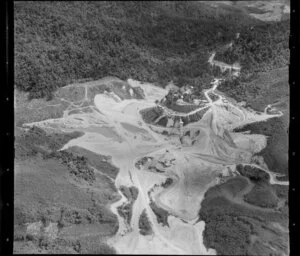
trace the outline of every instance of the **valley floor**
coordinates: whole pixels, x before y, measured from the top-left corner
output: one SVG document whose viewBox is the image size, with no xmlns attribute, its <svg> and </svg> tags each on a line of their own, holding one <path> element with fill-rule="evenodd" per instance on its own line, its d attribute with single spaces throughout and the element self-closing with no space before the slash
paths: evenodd
<svg viewBox="0 0 300 256">
<path fill-rule="evenodd" d="M 262 164 L 253 163 L 252 156 L 266 146 L 266 138 L 262 135 L 229 132 L 236 127 L 265 120 L 282 115 L 281 113 L 274 114 L 258 113 L 244 108 L 233 102 L 228 101 L 224 95 L 219 95 L 216 90 L 219 83 L 218 78 L 212 82 L 212 88 L 205 92 L 208 109 L 201 119 L 187 124 L 181 128 L 157 126 L 145 123 L 140 114 L 141 110 L 156 107 L 154 101 L 164 97 L 168 91 L 149 84 L 142 84 L 131 79 L 125 84 L 112 84 L 113 92 L 106 92 L 101 89 L 101 81 L 90 86 L 86 85 L 82 100 L 78 97 L 76 105 L 71 100 L 68 111 L 62 117 L 29 123 L 22 125 L 27 129 L 31 127 L 39 127 L 51 134 L 56 131 L 68 133 L 81 130 L 84 134 L 63 144 L 57 154 L 61 157 L 70 157 L 74 154 L 87 157 L 87 164 L 94 168 L 95 181 L 90 184 L 82 185 L 80 180 L 93 178 L 91 169 L 83 173 L 73 170 L 79 179 L 74 180 L 77 187 L 85 188 L 93 197 L 82 201 L 94 203 L 98 201 L 102 208 L 102 213 L 105 208 L 103 202 L 106 189 L 119 190 L 134 187 L 137 191 L 134 199 L 120 191 L 116 199 L 109 196 L 106 200 L 114 217 L 106 223 L 102 215 L 98 232 L 94 227 L 85 226 L 90 234 L 96 232 L 99 237 L 98 241 L 105 241 L 119 253 L 134 254 L 146 253 L 173 254 L 215 254 L 219 247 L 203 237 L 211 227 L 204 224 L 209 220 L 204 218 L 198 219 L 202 216 L 201 204 L 209 188 L 219 183 L 220 176 L 238 175 L 235 169 L 236 164 L 255 164 L 271 175 L 273 183 L 280 183 L 269 169 Z M 147 214 L 152 232 L 145 234 L 140 233 L 140 218 L 141 214 Z M 102 232 L 110 226 L 118 229 L 116 234 Z M 240 196 L 233 200 L 242 207 L 247 205 Z M 133 92 L 141 92 L 142 88 L 144 99 L 137 99 Z M 110 156 L 97 163 L 95 155 Z M 183 117 L 196 114 L 197 110 L 179 115 Z M 167 187 L 163 184 L 169 178 L 173 183 Z M 81 112 L 84 104 L 89 108 L 89 112 Z M 210 97 L 211 92 L 218 96 L 214 102 Z M 24 196 L 38 202 L 37 198 L 24 194 Z M 105 80 L 106 85 L 112 83 L 115 79 Z M 20 184 L 18 188 L 27 188 L 28 184 Z M 167 116 L 171 117 L 179 114 L 170 112 Z M 101 168 L 104 163 L 112 170 Z M 21 168 L 21 173 L 25 176 L 25 170 Z M 77 87 L 68 86 L 70 90 Z M 116 174 L 114 168 L 120 169 Z M 62 152 L 72 152 L 68 155 Z M 89 209 L 93 206 L 83 206 Z M 225 199 L 232 200 L 232 196 Z M 51 197 L 46 201 L 55 199 Z M 94 93 L 100 90 L 100 94 Z M 138 168 L 137 162 L 141 162 Z M 66 90 L 65 95 L 69 95 Z M 164 135 L 166 130 L 168 135 Z"/>
</svg>

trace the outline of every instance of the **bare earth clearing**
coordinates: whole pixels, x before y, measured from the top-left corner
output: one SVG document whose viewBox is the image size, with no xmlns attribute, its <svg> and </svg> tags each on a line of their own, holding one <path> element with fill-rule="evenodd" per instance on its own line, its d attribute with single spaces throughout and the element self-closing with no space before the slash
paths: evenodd
<svg viewBox="0 0 300 256">
<path fill-rule="evenodd" d="M 76 146 L 86 149 L 98 154 L 111 156 L 113 164 L 120 169 L 115 181 L 115 185 L 119 190 L 121 186 L 138 188 L 138 194 L 132 208 L 132 216 L 130 224 L 119 214 L 117 208 L 129 200 L 121 193 L 122 198 L 111 205 L 111 210 L 118 216 L 119 228 L 117 234 L 108 240 L 108 243 L 116 249 L 118 253 L 132 254 L 217 254 L 214 249 L 206 248 L 203 243 L 203 232 L 206 224 L 202 221 L 197 221 L 201 203 L 208 188 L 218 183 L 220 174 L 226 176 L 227 166 L 235 173 L 235 165 L 240 164 L 258 165 L 251 157 L 266 146 L 266 137 L 262 135 L 232 132 L 234 128 L 282 115 L 281 111 L 272 115 L 265 112 L 259 113 L 244 108 L 238 104 L 227 100 L 225 96 L 217 93 L 219 79 L 213 80 L 211 89 L 204 91 L 207 102 L 205 106 L 207 110 L 199 120 L 188 123 L 180 128 L 173 127 L 160 127 L 155 124 L 146 124 L 139 112 L 144 109 L 155 107 L 155 100 L 159 100 L 167 94 L 167 90 L 145 83 L 141 83 L 130 79 L 126 83 L 114 78 L 108 78 L 99 81 L 70 85 L 59 90 L 57 99 L 61 105 L 66 104 L 61 117 L 23 124 L 24 127 L 37 126 L 50 132 L 57 131 L 69 132 L 76 131 L 83 131 L 84 135 L 68 142 L 61 150 Z M 155 203 L 157 207 L 163 209 L 169 213 L 167 220 L 168 225 L 162 225 L 150 206 L 151 201 Z M 140 233 L 139 222 L 141 214 L 147 214 L 152 230 L 148 236 Z M 200 107 L 188 113 L 176 113 L 164 108 L 163 113 L 171 119 L 176 116 L 182 118 L 193 115 L 204 108 Z M 261 167 L 271 175 L 271 183 L 288 184 L 276 180 L 276 175 L 265 167 L 262 162 Z M 149 157 L 148 161 L 137 168 L 135 164 L 145 156 Z M 170 177 L 174 182 L 166 188 L 161 185 Z M 218 96 L 215 102 L 210 97 L 211 93 Z M 164 130 L 170 135 L 163 135 Z"/>
</svg>

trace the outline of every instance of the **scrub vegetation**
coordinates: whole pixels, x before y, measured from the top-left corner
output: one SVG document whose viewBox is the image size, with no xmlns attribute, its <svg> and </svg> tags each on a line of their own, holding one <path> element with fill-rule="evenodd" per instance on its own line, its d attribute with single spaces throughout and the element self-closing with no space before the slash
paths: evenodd
<svg viewBox="0 0 300 256">
<path fill-rule="evenodd" d="M 241 175 L 246 177 L 250 179 L 251 182 L 256 183 L 268 183 L 270 179 L 270 175 L 264 171 L 256 167 L 246 165 L 244 166 L 240 164 L 236 166 L 236 169 Z"/>
<path fill-rule="evenodd" d="M 45 157 L 51 153 L 57 151 L 69 141 L 76 138 L 84 134 L 80 132 L 64 133 L 56 133 L 48 134 L 42 129 L 36 126 L 34 126 L 27 131 L 25 131 L 19 128 L 15 128 L 15 158 L 27 158 L 36 156 L 41 155 Z"/>
<path fill-rule="evenodd" d="M 259 122 L 251 124 L 246 125 L 243 127 L 235 129 L 235 133 L 236 132 L 250 131 L 251 134 L 262 134 L 267 136 L 267 144 L 265 148 L 260 151 L 257 155 L 263 156 L 264 160 L 268 167 L 271 171 L 276 172 L 283 174 L 288 175 L 288 128 L 289 122 L 287 114 L 284 115 L 279 117 L 275 117 L 267 120 L 263 122 Z"/>
<path fill-rule="evenodd" d="M 160 207 L 152 200 L 151 200 L 150 204 L 149 204 L 152 210 L 156 216 L 157 220 L 157 222 L 162 224 L 164 226 L 169 226 L 168 220 L 169 212 L 164 209 Z"/>
<path fill-rule="evenodd" d="M 77 154 L 73 154 L 69 151 L 58 151 L 67 141 L 83 135 L 79 132 L 67 133 L 53 133 L 49 134 L 40 128 L 34 127 L 26 131 L 16 127 L 15 136 L 15 183 L 14 206 L 14 253 L 72 253 L 111 254 L 116 252 L 106 244 L 104 237 L 114 235 L 118 229 L 117 217 L 109 209 L 109 205 L 120 198 L 113 183 L 100 173 L 94 171 L 101 160 L 95 161 L 95 154 L 89 159 L 88 151 L 82 150 L 86 154 L 80 155 L 77 147 Z M 99 159 L 106 159 L 106 156 L 99 156 Z M 31 225 L 35 228 L 29 228 L 26 223 Z M 111 165 L 110 169 L 115 170 L 115 167 Z M 105 162 L 108 167 L 110 164 Z"/>
<path fill-rule="evenodd" d="M 152 225 L 150 221 L 149 220 L 148 216 L 146 212 L 146 210 L 143 210 L 142 214 L 140 215 L 139 222 L 140 233 L 145 236 L 150 235 L 153 233 L 152 229 Z"/>
<path fill-rule="evenodd" d="M 86 149 L 75 146 L 68 148 L 67 152 L 71 152 L 74 155 L 81 156 L 85 157 L 86 160 L 89 165 L 94 167 L 99 171 L 105 174 L 106 174 L 112 178 L 115 179 L 119 171 L 119 169 L 113 165 L 112 165 L 110 156 L 106 156 L 100 155 Z"/>
<path fill-rule="evenodd" d="M 128 201 L 117 208 L 119 214 L 125 219 L 128 224 L 130 224 L 132 216 L 132 211 L 133 205 L 138 196 L 138 190 L 137 188 L 132 186 L 132 187 L 121 186 L 119 189 L 122 193 L 127 199 Z"/>
</svg>

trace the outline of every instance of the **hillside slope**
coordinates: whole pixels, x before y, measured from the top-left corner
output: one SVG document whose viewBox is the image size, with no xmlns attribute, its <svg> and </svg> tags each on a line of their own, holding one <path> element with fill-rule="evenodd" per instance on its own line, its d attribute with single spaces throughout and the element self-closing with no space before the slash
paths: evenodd
<svg viewBox="0 0 300 256">
<path fill-rule="evenodd" d="M 119 225 L 116 216 L 108 209 L 111 203 L 120 199 L 113 181 L 118 171 L 109 161 L 108 157 L 100 155 L 95 156 L 92 152 L 77 147 L 64 151 L 57 151 L 68 141 L 81 135 L 77 132 L 69 133 L 58 133 L 48 134 L 41 129 L 34 127 L 26 131 L 16 128 L 15 145 L 15 173 L 14 206 L 14 253 L 87 253 L 110 254 L 116 252 L 106 244 L 106 237 L 116 234 Z"/>
<path fill-rule="evenodd" d="M 253 18 L 265 12 L 256 6 L 229 4 L 224 1 L 164 1 L 160 2 L 114 1 L 90 1 L 76 2 L 49 1 L 43 2 L 15 2 L 15 148 L 14 253 L 47 253 L 140 254 L 144 252 L 166 254 L 206 254 L 213 252 L 230 255 L 237 254 L 265 255 L 277 250 L 284 255 L 288 255 L 288 182 L 277 179 L 274 171 L 284 180 L 288 178 L 288 127 L 289 123 L 288 50 L 289 23 L 285 19 L 277 22 Z M 199 215 L 201 222 L 191 223 Z"/>
<path fill-rule="evenodd" d="M 211 72 L 207 64 L 207 57 L 210 50 L 231 40 L 236 32 L 241 30 L 243 26 L 261 23 L 233 7 L 219 8 L 217 17 L 215 8 L 201 2 L 171 2 L 167 1 L 157 2 L 110 2 L 106 1 L 96 2 L 57 2 L 15 2 L 15 83 L 16 87 L 30 93 L 33 98 L 51 96 L 52 91 L 77 79 L 87 78 L 94 79 L 110 75 L 119 77 L 124 80 L 130 78 L 164 85 L 171 80 L 180 85 L 187 82 L 199 85 L 204 77 L 210 76 Z"/>
</svg>

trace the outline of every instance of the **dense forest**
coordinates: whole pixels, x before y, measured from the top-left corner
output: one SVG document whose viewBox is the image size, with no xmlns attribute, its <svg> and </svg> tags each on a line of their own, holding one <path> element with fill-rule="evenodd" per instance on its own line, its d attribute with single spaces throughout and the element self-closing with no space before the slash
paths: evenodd
<svg viewBox="0 0 300 256">
<path fill-rule="evenodd" d="M 290 28 L 289 20 L 284 20 L 284 21 L 273 23 L 267 23 L 249 27 L 241 32 L 238 38 L 233 41 L 232 47 L 224 48 L 217 52 L 215 59 L 230 64 L 232 64 L 237 61 L 241 64 L 243 73 L 247 74 L 251 74 L 256 72 L 267 71 L 277 68 L 281 68 L 287 66 L 289 62 L 289 26 Z"/>
<path fill-rule="evenodd" d="M 288 131 L 289 127 L 287 115 L 284 116 L 271 118 L 264 122 L 259 122 L 247 125 L 243 127 L 237 128 L 233 131 L 237 132 L 250 131 L 254 134 L 262 134 L 268 136 L 267 143 L 266 147 L 261 150 L 257 155 L 263 156 L 264 160 L 268 167 L 271 171 L 280 173 L 288 175 Z"/>
<path fill-rule="evenodd" d="M 278 251 L 278 255 L 288 251 L 288 243 L 287 234 L 279 232 L 271 226 L 276 222 L 283 227 L 288 227 L 288 190 L 287 186 L 275 185 L 270 185 L 268 176 L 263 172 L 256 168 L 238 165 L 238 170 L 243 176 L 248 178 L 253 184 L 251 191 L 244 195 L 244 191 L 247 191 L 249 185 L 240 177 L 235 177 L 222 184 L 212 187 L 206 192 L 205 197 L 201 204 L 201 208 L 199 214 L 200 220 L 205 220 L 204 243 L 208 248 L 213 248 L 221 255 L 273 255 L 273 247 Z M 267 245 L 272 244 L 272 249 Z"/>
<path fill-rule="evenodd" d="M 226 95 L 233 98 L 238 101 L 246 101 L 246 106 L 257 111 L 264 111 L 265 107 L 269 104 L 277 103 L 281 102 L 282 104 L 275 105 L 281 110 L 284 110 L 288 108 L 289 102 L 289 96 L 288 67 L 283 68 L 275 69 L 271 71 L 247 74 L 248 75 L 242 74 L 241 77 L 235 78 L 230 78 L 224 79 L 218 87 L 219 91 L 226 93 Z"/>
<path fill-rule="evenodd" d="M 245 27 L 258 22 L 234 7 L 218 8 L 218 14 L 214 8 L 200 2 L 186 2 L 170 1 L 154 2 L 113 1 L 66 2 L 15 2 L 15 29 L 15 84 L 16 88 L 29 92 L 31 98 L 49 97 L 55 89 L 78 79 L 94 79 L 110 75 L 125 79 L 131 78 L 154 83 L 161 86 L 172 80 L 179 86 L 188 83 L 194 85 L 201 84 L 202 79 L 209 77 L 212 73 L 206 61 L 210 52 L 218 45 L 223 45 L 234 37 L 235 33 Z"/>
</svg>

